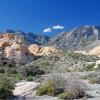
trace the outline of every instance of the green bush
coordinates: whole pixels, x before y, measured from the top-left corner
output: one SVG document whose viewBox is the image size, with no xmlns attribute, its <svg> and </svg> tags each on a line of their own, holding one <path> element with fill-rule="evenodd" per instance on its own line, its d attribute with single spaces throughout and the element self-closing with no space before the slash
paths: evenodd
<svg viewBox="0 0 100 100">
<path fill-rule="evenodd" d="M 9 75 L 14 74 L 18 74 L 17 68 L 11 67 L 12 68 L 7 67 L 6 69 L 6 73 Z"/>
<path fill-rule="evenodd" d="M 6 99 L 10 98 L 13 94 L 12 93 L 13 88 L 14 90 L 14 86 L 12 82 L 12 81 L 4 76 L 0 75 L 0 99 Z"/>
<path fill-rule="evenodd" d="M 37 95 L 47 95 L 58 96 L 58 97 L 63 99 L 63 98 L 67 99 L 72 97 L 72 98 L 76 99 L 77 98 L 81 98 L 85 96 L 85 94 L 84 89 L 86 88 L 84 84 L 85 83 L 83 83 L 79 81 L 77 81 L 77 77 L 76 79 L 74 75 L 74 78 L 71 74 L 71 78 L 66 77 L 68 78 L 66 78 L 62 75 L 55 75 L 57 76 L 52 76 L 52 77 L 42 82 L 38 88 L 37 89 Z M 66 91 L 68 92 L 65 92 Z"/>
<path fill-rule="evenodd" d="M 60 94 L 59 93 L 58 98 L 61 99 L 68 100 L 72 100 L 74 97 L 74 95 L 69 92 L 64 92 Z"/>
<path fill-rule="evenodd" d="M 100 64 L 98 64 L 96 69 L 97 71 L 100 70 Z"/>
<path fill-rule="evenodd" d="M 49 95 L 49 96 L 53 95 L 54 91 L 55 90 L 51 87 L 43 86 L 41 86 L 37 88 L 37 93 L 35 93 L 39 96 L 45 95 Z"/>
<path fill-rule="evenodd" d="M 94 65 L 96 64 L 89 64 L 83 68 L 83 70 L 88 71 L 93 71 L 94 69 Z"/>
<path fill-rule="evenodd" d="M 33 77 L 32 76 L 28 76 L 27 79 L 27 81 L 33 81 Z"/>
<path fill-rule="evenodd" d="M 55 87 L 55 85 L 54 80 L 48 80 L 44 85 L 40 85 L 37 89 L 37 95 L 56 95 L 63 92 L 65 90 L 62 88 Z"/>
<path fill-rule="evenodd" d="M 49 62 L 45 60 L 46 61 L 42 61 L 41 64 L 44 66 L 48 66 L 49 64 Z"/>
<path fill-rule="evenodd" d="M 25 65 L 27 66 L 22 66 L 20 70 L 20 73 L 25 77 L 31 76 L 35 76 L 45 74 L 45 71 L 40 68 L 39 66 L 31 65 Z"/>
</svg>

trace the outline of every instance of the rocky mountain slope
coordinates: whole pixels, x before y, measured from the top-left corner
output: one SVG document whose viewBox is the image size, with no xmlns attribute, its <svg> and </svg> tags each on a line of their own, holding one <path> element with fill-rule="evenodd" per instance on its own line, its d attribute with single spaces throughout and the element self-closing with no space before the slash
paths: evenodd
<svg viewBox="0 0 100 100">
<path fill-rule="evenodd" d="M 76 50 L 74 51 L 79 50 L 90 50 L 94 48 L 95 47 L 100 45 L 100 26 L 90 25 L 92 26 L 88 25 L 84 25 L 86 26 L 80 26 L 82 27 L 75 28 L 69 31 L 63 32 L 52 37 L 51 38 L 45 35 L 36 35 L 32 33 L 25 33 L 19 30 L 18 31 L 8 30 L 5 32 L 3 33 L 9 33 L 16 34 L 16 36 L 20 37 L 25 40 L 25 42 L 24 40 L 25 44 L 29 45 L 31 44 L 44 45 L 55 46 L 66 51 L 67 50 L 72 51 Z"/>
<path fill-rule="evenodd" d="M 37 83 L 42 84 L 42 81 L 43 82 L 45 86 L 49 86 L 49 85 L 45 83 L 49 78 L 50 74 L 51 76 L 55 74 L 58 80 L 60 81 L 56 81 L 56 77 L 55 79 L 53 76 L 53 81 L 47 81 L 51 84 L 50 82 L 56 83 L 53 85 L 56 86 L 58 92 L 60 84 L 57 83 L 61 83 L 61 92 L 62 90 L 62 85 L 64 88 L 62 94 L 67 88 L 65 87 L 70 87 L 72 91 L 72 88 L 75 92 L 77 90 L 77 88 L 74 89 L 74 84 L 70 86 L 70 82 L 71 83 L 77 83 L 76 86 L 80 87 L 80 83 L 79 77 L 83 80 L 85 84 L 85 85 L 90 86 L 89 91 L 84 91 L 92 96 L 96 97 L 95 96 L 93 92 L 92 94 L 93 88 L 95 93 L 98 93 L 96 92 L 98 89 L 94 87 L 97 85 L 92 85 L 88 82 L 87 81 L 85 77 L 92 71 L 100 70 L 100 57 L 95 56 L 95 54 L 100 54 L 99 49 L 100 51 L 100 36 L 99 27 L 95 26 L 82 26 L 84 27 L 76 28 L 69 32 L 65 32 L 61 33 L 56 36 L 51 38 L 50 40 L 46 38 L 44 37 L 38 36 L 40 37 L 36 38 L 37 36 L 31 33 L 27 34 L 23 32 L 19 31 L 16 32 L 12 30 L 8 30 L 5 32 L 0 34 L 0 75 L 6 76 L 9 79 L 18 84 L 15 84 L 15 89 L 12 91 L 15 99 L 17 100 L 17 97 L 19 99 L 23 98 L 29 100 L 25 97 L 27 97 L 30 99 L 31 95 L 34 100 L 34 95 L 38 93 L 37 91 L 38 91 L 36 87 Z M 53 99 L 52 97 L 48 97 L 42 96 L 41 97 L 35 96 L 36 99 L 40 98 L 42 100 L 41 98 L 48 100 Z M 64 77 L 65 75 L 67 77 L 70 73 L 71 75 L 68 81 L 65 80 Z M 51 87 L 47 88 L 46 92 L 49 88 L 53 95 L 54 94 L 51 90 L 52 86 L 50 86 Z M 79 90 L 75 93 L 76 97 L 78 92 L 80 93 L 82 92 L 78 89 Z M 72 80 L 72 76 L 75 76 L 74 78 L 75 82 L 70 80 Z M 62 76 L 61 75 L 62 73 L 63 77 L 58 77 L 58 75 Z M 41 88 L 40 91 L 44 90 L 45 88 L 44 86 L 42 90 Z M 65 50 L 64 52 L 59 49 L 61 49 Z M 78 53 L 78 50 L 81 50 L 80 53 Z M 76 73 L 79 71 L 80 75 Z M 88 53 L 85 56 L 84 53 Z M 28 82 L 30 81 L 36 81 L 34 82 Z M 79 76 L 78 78 L 75 78 L 77 76 Z M 69 82 L 65 84 L 64 86 L 65 82 Z M 55 97 L 56 100 L 58 98 L 56 97 Z M 67 50 L 69 51 L 71 52 L 67 52 Z M 44 94 L 42 95 L 46 95 L 48 94 Z M 48 41 L 49 40 L 49 43 L 47 43 Z M 73 52 L 70 51 L 75 51 Z"/>
<path fill-rule="evenodd" d="M 4 54 L 5 52 L 5 57 L 9 59 L 13 60 L 17 63 L 19 63 L 23 64 L 28 63 L 32 61 L 33 61 L 35 56 L 47 56 L 51 54 L 58 54 L 62 51 L 58 49 L 58 48 L 62 49 L 66 51 L 79 51 L 75 53 L 78 53 L 94 55 L 99 55 L 100 53 L 100 27 L 98 26 L 85 26 L 77 28 L 76 28 L 68 32 L 63 32 L 49 39 L 49 37 L 40 35 L 35 35 L 32 33 L 27 33 L 27 34 L 21 31 L 18 31 L 8 30 L 0 34 L 0 47 L 3 48 Z M 50 46 L 44 46 L 46 43 L 46 45 L 48 44 Z"/>
<path fill-rule="evenodd" d="M 73 50 L 71 51 L 76 50 L 89 50 L 96 46 L 100 45 L 100 26 L 81 26 L 83 27 L 79 27 L 67 32 L 64 32 L 59 34 L 54 37 L 51 38 L 49 42 L 49 45 L 53 45 L 58 46 L 58 47 L 63 49 L 64 50 Z"/>
<path fill-rule="evenodd" d="M 0 46 L 3 50 L 6 57 L 7 58 L 13 60 L 17 63 L 22 63 L 20 64 L 24 63 L 22 64 L 27 63 L 33 60 L 33 56 L 32 55 L 28 50 L 26 44 L 25 46 L 25 42 L 23 38 L 19 36 L 13 35 L 15 34 L 7 33 L 6 34 L 2 34 L 0 35 L 0 39 L 1 43 L 0 41 Z"/>
<path fill-rule="evenodd" d="M 89 50 L 77 51 L 73 51 L 76 53 L 80 53 L 86 55 L 95 55 L 100 57 L 100 45 L 98 46 L 97 46 Z"/>
<path fill-rule="evenodd" d="M 33 61 L 35 56 L 42 56 L 51 54 L 58 53 L 59 51 L 58 49 L 52 46 L 48 46 L 44 47 L 46 46 L 41 46 L 36 44 L 32 44 L 30 45 L 25 42 L 27 42 L 22 34 L 17 34 L 6 32 L 8 33 L 2 34 L 0 36 L 0 49 L 1 47 L 4 52 L 6 58 L 13 60 L 18 64 L 20 63 L 21 64 L 25 64 L 30 62 Z"/>
<path fill-rule="evenodd" d="M 5 32 L 1 32 L 1 34 L 9 33 L 16 34 L 16 36 L 18 36 L 19 38 L 19 36 L 24 38 L 25 39 L 25 43 L 29 45 L 30 44 L 35 44 L 42 45 L 47 44 L 47 43 L 49 40 L 49 36 L 48 36 L 41 34 L 34 34 L 30 32 L 28 33 L 22 32 L 24 31 L 16 30 L 18 31 L 10 30 L 6 30 Z"/>
</svg>

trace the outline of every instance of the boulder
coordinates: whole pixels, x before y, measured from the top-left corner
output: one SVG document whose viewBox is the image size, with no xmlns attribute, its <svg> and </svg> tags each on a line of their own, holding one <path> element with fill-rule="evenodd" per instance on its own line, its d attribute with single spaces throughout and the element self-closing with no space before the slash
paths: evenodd
<svg viewBox="0 0 100 100">
<path fill-rule="evenodd" d="M 38 85 L 40 84 L 35 82 L 31 82 L 25 81 L 27 82 L 20 82 L 15 84 L 15 89 L 13 91 L 14 96 L 26 96 L 30 95 L 35 96 L 36 94 L 36 89 L 37 85 Z"/>
<path fill-rule="evenodd" d="M 33 44 L 29 46 L 28 49 L 33 55 L 38 55 L 40 53 L 41 47 L 40 46 L 36 44 Z"/>
</svg>

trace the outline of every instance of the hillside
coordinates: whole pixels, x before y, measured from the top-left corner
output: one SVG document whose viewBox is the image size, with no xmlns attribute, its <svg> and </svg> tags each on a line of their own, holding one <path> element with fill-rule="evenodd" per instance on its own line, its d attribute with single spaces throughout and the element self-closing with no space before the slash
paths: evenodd
<svg viewBox="0 0 100 100">
<path fill-rule="evenodd" d="M 16 33 L 15 34 L 11 32 L 8 32 L 0 34 L 0 49 L 1 47 L 6 58 L 11 59 L 9 60 L 14 60 L 18 66 L 18 64 L 26 64 L 34 60 L 37 55 L 37 57 L 39 56 L 43 56 L 47 55 L 59 53 L 58 52 L 61 50 L 57 50 L 59 49 L 53 46 L 45 46 L 41 45 L 43 46 L 36 44 L 29 44 L 25 43 L 28 41 L 24 38 L 24 35 Z"/>
<path fill-rule="evenodd" d="M 100 44 L 100 26 L 84 26 L 76 28 L 75 28 L 70 31 L 62 33 L 59 34 L 54 37 L 52 37 L 49 41 L 49 45 L 53 45 L 57 46 L 62 49 L 65 50 L 72 50 L 70 51 L 79 50 L 89 50 L 96 46 Z"/>
<path fill-rule="evenodd" d="M 55 96 L 57 100 L 58 100 L 59 96 L 62 100 L 64 95 L 66 97 L 68 96 L 68 100 L 73 97 L 74 99 L 85 97 L 86 95 L 87 99 L 89 95 L 91 96 L 95 96 L 94 93 L 89 93 L 92 91 L 92 87 L 95 91 L 99 90 L 90 83 L 94 82 L 98 84 L 100 80 L 97 76 L 93 76 L 94 80 L 93 81 L 89 75 L 95 71 L 95 72 L 100 70 L 100 57 L 96 55 L 100 55 L 100 39 L 99 41 L 100 37 L 99 27 L 95 26 L 84 26 L 82 27 L 73 29 L 72 31 L 68 32 L 61 33 L 51 38 L 50 39 L 45 36 L 37 36 L 32 33 L 27 33 L 27 34 L 21 31 L 17 31 L 9 30 L 0 34 L 0 77 L 2 77 L 0 81 L 3 85 L 4 84 L 8 83 L 4 80 L 9 80 L 8 82 L 13 82 L 13 83 L 12 87 L 14 84 L 15 89 L 10 89 L 14 91 L 12 91 L 7 94 L 12 93 L 13 96 L 14 94 L 14 99 L 19 100 L 24 97 L 35 99 L 33 98 L 41 98 L 46 97 L 42 95 L 49 95 L 51 99 L 52 98 L 54 98 L 51 96 Z M 84 85 L 87 86 L 91 86 L 89 91 Z M 1 97 L 0 98 L 5 98 L 5 96 Z M 2 88 L 6 88 L 6 84 L 4 87 Z M 9 86 L 10 83 L 7 84 Z M 100 76 L 99 73 L 98 76 Z M 68 95 L 66 93 L 68 92 Z M 76 83 L 74 84 L 71 83 Z M 2 95 L 2 90 L 1 93 Z"/>
</svg>

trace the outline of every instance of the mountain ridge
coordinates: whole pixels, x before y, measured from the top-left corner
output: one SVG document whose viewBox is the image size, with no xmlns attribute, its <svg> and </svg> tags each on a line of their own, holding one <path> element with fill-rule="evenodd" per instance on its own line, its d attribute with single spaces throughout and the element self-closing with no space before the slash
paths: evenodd
<svg viewBox="0 0 100 100">
<path fill-rule="evenodd" d="M 11 30 L 7 30 L 4 32 L 2 32 L 2 34 L 9 33 L 15 34 L 21 37 L 25 40 L 25 44 L 28 45 L 32 44 L 43 45 L 54 46 L 65 51 L 69 51 L 84 50 L 89 50 L 99 45 L 100 43 L 100 26 L 92 25 L 86 25 L 84 26 L 76 27 L 69 31 L 64 31 L 52 37 L 50 37 L 46 35 L 42 34 L 43 35 L 39 34 L 34 34 L 30 32 L 28 33 L 22 32 L 24 31 L 16 30 L 18 31 Z"/>
<path fill-rule="evenodd" d="M 46 35 L 42 34 L 35 34 L 30 32 L 26 33 L 20 30 L 15 30 L 17 31 L 13 30 L 7 30 L 3 32 L 0 32 L 0 34 L 4 34 L 8 33 L 17 35 L 18 37 L 21 36 L 24 40 L 25 38 L 25 43 L 28 45 L 33 44 L 44 45 L 48 43 L 46 42 L 48 42 L 50 37 Z"/>
<path fill-rule="evenodd" d="M 87 46 L 92 45 L 92 43 L 96 41 L 100 41 L 100 26 L 96 26 L 94 25 L 92 26 L 87 25 L 79 27 L 73 29 L 70 31 L 69 31 L 62 33 L 61 34 L 51 38 L 49 42 L 47 43 L 50 45 L 54 45 L 64 50 L 72 50 L 70 51 L 79 50 L 84 50 L 84 46 L 86 48 Z"/>
</svg>

